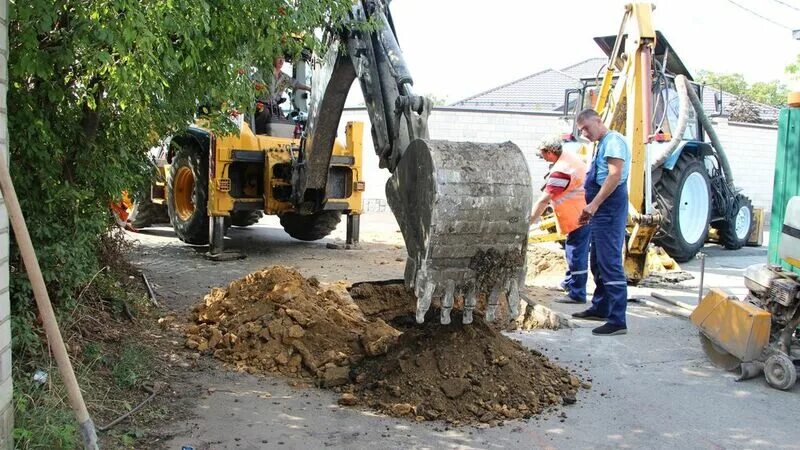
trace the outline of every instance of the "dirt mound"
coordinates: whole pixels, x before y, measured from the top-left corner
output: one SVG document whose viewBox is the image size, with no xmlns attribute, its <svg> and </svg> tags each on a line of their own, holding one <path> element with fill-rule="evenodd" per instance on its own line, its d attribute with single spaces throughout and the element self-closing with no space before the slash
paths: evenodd
<svg viewBox="0 0 800 450">
<path fill-rule="evenodd" d="M 298 377 L 325 377 L 359 359 L 364 354 L 376 353 L 380 346 L 385 346 L 400 333 L 378 320 L 368 321 L 355 304 L 332 291 L 321 288 L 315 279 L 307 280 L 294 270 L 281 267 L 275 267 L 253 273 L 231 283 L 227 289 L 215 288 L 194 311 L 194 324 L 186 328 L 186 346 L 202 352 L 208 352 L 236 368 L 253 373 L 276 373 Z"/>
<path fill-rule="evenodd" d="M 430 319 L 418 326 L 410 313 L 382 317 L 404 333 L 386 355 L 363 360 L 354 370 L 355 382 L 345 388 L 344 401 L 362 403 L 391 415 L 413 417 L 419 420 L 446 420 L 453 423 L 467 424 L 481 422 L 493 424 L 506 419 L 527 418 L 552 405 L 574 403 L 580 380 L 552 363 L 538 352 L 526 349 L 485 323 L 481 315 L 476 315 L 472 325 L 461 325 L 460 312 L 455 312 L 452 324 L 445 326 L 437 323 L 438 311 L 432 311 Z M 412 302 L 414 297 L 400 286 L 363 284 L 351 290 L 352 299 L 363 308 L 374 298 L 394 298 L 399 304 Z"/>
<path fill-rule="evenodd" d="M 348 295 L 323 288 L 313 279 L 307 280 L 291 268 L 275 267 L 253 273 L 230 284 L 227 289 L 215 288 L 194 311 L 194 323 L 186 327 L 187 346 L 220 359 L 235 369 L 252 373 L 278 373 L 291 377 L 313 380 L 321 387 L 332 388 L 341 393 L 340 404 L 367 406 L 392 415 L 424 420 L 442 420 L 462 424 L 483 422 L 492 425 L 502 420 L 529 417 L 552 405 L 574 403 L 580 380 L 552 363 L 539 353 L 524 348 L 485 323 L 481 313 L 475 315 L 473 325 L 461 325 L 461 310 L 453 310 L 453 323 L 445 327 L 438 322 L 438 308 L 430 308 L 424 325 L 417 325 L 414 319 L 415 299 L 401 282 L 361 283 L 354 286 Z"/>
<path fill-rule="evenodd" d="M 537 278 L 544 277 L 563 277 L 567 269 L 567 265 L 563 251 L 557 251 L 541 245 L 529 245 L 527 257 L 527 281 L 529 282 Z"/>
</svg>

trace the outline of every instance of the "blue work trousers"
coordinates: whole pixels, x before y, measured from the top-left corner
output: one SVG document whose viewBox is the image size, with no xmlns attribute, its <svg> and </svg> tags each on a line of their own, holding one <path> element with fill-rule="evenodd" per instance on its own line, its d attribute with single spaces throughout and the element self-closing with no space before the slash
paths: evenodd
<svg viewBox="0 0 800 450">
<path fill-rule="evenodd" d="M 569 297 L 574 300 L 584 302 L 586 301 L 586 286 L 588 278 L 588 268 L 590 233 L 590 225 L 587 224 L 576 229 L 567 234 L 567 238 L 565 244 L 565 254 L 568 267 L 562 286 L 567 292 Z"/>
<path fill-rule="evenodd" d="M 627 186 L 623 183 L 602 203 L 590 221 L 590 265 L 596 286 L 592 300 L 592 306 L 587 310 L 601 317 L 606 317 L 609 324 L 626 327 L 627 285 L 622 259 L 628 208 L 628 199 Z M 588 205 L 599 192 L 600 186 L 595 182 L 594 170 L 590 170 L 586 183 L 586 199 Z"/>
</svg>

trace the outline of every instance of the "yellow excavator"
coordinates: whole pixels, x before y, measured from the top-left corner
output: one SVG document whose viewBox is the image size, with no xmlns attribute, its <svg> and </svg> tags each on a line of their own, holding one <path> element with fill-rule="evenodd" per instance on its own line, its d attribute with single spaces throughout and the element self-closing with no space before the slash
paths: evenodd
<svg viewBox="0 0 800 450">
<path fill-rule="evenodd" d="M 626 4 L 618 35 L 594 38 L 608 57 L 608 62 L 597 78 L 582 80 L 582 87 L 565 92 L 565 117 L 574 114 L 586 107 L 593 107 L 603 118 L 607 127 L 624 135 L 631 149 L 632 159 L 629 181 L 629 211 L 624 263 L 627 280 L 634 284 L 647 277 L 650 272 L 677 268 L 675 261 L 683 262 L 692 258 L 705 243 L 710 227 L 716 229 L 721 243 L 728 249 L 742 248 L 747 242 L 753 226 L 752 202 L 734 186 L 732 173 L 722 146 L 702 105 L 702 86 L 693 83 L 691 75 L 663 34 L 654 28 L 652 17 L 655 6 L 650 3 Z M 533 241 L 558 240 L 559 233 L 554 220 L 545 217 L 538 234 L 531 235 Z M 577 150 L 579 154 L 591 155 L 591 149 L 584 147 Z M 708 135 L 710 142 L 704 141 L 704 134 Z"/>
<path fill-rule="evenodd" d="M 264 213 L 278 215 L 285 230 L 298 239 L 317 240 L 334 230 L 343 213 L 348 217 L 348 243 L 358 240 L 358 222 L 364 185 L 361 163 L 362 126 L 358 123 L 347 124 L 345 145 L 335 142 L 342 112 L 351 85 L 358 79 L 371 122 L 371 135 L 381 166 L 392 173 L 386 185 L 386 197 L 400 227 L 408 253 L 404 280 L 417 296 L 416 320 L 423 322 L 433 300 L 439 298 L 442 323 L 449 323 L 455 297 L 464 297 L 463 323 L 470 323 L 479 294 L 488 297 L 487 319 L 491 320 L 501 299 L 506 298 L 514 318 L 519 301 L 519 287 L 524 281 L 528 223 L 532 203 L 531 180 L 524 154 L 514 143 L 486 144 L 430 140 L 427 123 L 432 104 L 428 98 L 413 93 L 413 81 L 399 46 L 387 0 L 357 0 L 352 3 L 349 25 L 325 32 L 327 53 L 294 63 L 295 77 L 304 80 L 313 72 L 310 100 L 293 94 L 293 120 L 274 113 L 265 125 L 257 129 L 255 119 L 242 119 L 238 134 L 219 135 L 199 125 L 171 138 L 156 161 L 164 177 L 152 187 L 151 202 L 166 204 L 172 225 L 178 237 L 189 244 L 209 244 L 211 258 L 223 256 L 223 236 L 228 225 L 247 225 Z"/>
</svg>

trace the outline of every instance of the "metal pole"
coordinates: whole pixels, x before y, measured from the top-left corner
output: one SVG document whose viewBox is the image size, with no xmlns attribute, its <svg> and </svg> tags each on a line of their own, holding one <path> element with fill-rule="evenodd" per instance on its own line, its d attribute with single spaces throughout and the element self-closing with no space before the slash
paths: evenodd
<svg viewBox="0 0 800 450">
<path fill-rule="evenodd" d="M 357 246 L 359 242 L 360 226 L 360 215 L 347 215 L 346 241 L 346 245 L 351 246 Z"/>
<path fill-rule="evenodd" d="M 7 204 L 9 216 L 30 282 L 50 347 L 55 357 L 60 374 L 66 388 L 70 404 L 77 419 L 84 442 L 84 449 L 94 450 L 98 449 L 96 429 L 89 415 L 58 325 L 35 252 L 8 169 L 6 152 L 0 152 L 0 188 Z"/>
<path fill-rule="evenodd" d="M 700 279 L 699 283 L 698 302 L 698 306 L 703 297 L 704 285 L 705 258 L 705 254 L 701 252 L 697 256 L 700 260 Z"/>
<path fill-rule="evenodd" d="M 209 222 L 209 255 L 213 256 L 222 254 L 224 250 L 224 223 L 225 217 L 219 216 L 211 216 Z"/>
</svg>

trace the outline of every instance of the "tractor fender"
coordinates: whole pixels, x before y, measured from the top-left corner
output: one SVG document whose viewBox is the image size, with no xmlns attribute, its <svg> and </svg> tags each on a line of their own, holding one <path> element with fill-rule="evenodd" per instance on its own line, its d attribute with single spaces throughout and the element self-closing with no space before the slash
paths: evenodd
<svg viewBox="0 0 800 450">
<path fill-rule="evenodd" d="M 212 134 L 209 130 L 191 126 L 182 133 L 172 138 L 171 141 L 181 146 L 188 145 L 193 145 L 200 149 L 202 156 L 207 156 L 210 149 L 210 145 Z M 174 147 L 170 145 L 167 154 L 167 162 L 171 164 L 172 159 L 174 156 Z"/>
<path fill-rule="evenodd" d="M 683 152 L 689 152 L 698 157 L 702 157 L 712 155 L 714 152 L 713 147 L 708 143 L 704 142 L 687 140 L 681 142 L 667 159 L 662 166 L 664 170 L 672 170 Z"/>
</svg>

